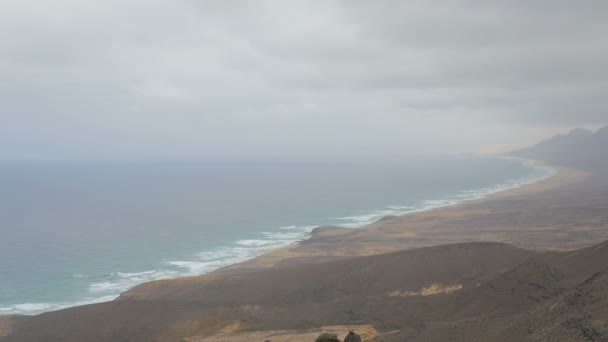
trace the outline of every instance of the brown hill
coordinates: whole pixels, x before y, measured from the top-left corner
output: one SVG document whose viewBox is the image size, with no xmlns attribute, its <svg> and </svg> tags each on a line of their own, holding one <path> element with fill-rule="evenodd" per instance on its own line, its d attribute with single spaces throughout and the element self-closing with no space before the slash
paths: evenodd
<svg viewBox="0 0 608 342">
<path fill-rule="evenodd" d="M 471 289 L 536 255 L 532 252 L 499 243 L 470 243 L 435 247 L 364 257 L 359 257 L 317 264 L 222 276 L 207 276 L 147 283 L 127 292 L 118 301 L 72 308 L 18 319 L 14 326 L 15 331 L 1 341 L 140 341 L 161 340 L 172 341 L 180 338 L 220 333 L 231 327 L 239 331 L 264 330 L 298 330 L 340 325 L 376 324 L 384 328 L 383 317 L 395 316 L 402 302 L 411 299 L 424 304 L 424 298 Z M 387 302 L 386 310 L 376 305 Z"/>
<path fill-rule="evenodd" d="M 506 341 L 602 341 L 608 338 L 608 241 L 592 247 L 570 252 L 558 252 L 539 254 L 504 244 L 492 243 L 473 243 L 448 245 L 370 256 L 238 274 L 212 275 L 147 283 L 128 291 L 118 301 L 72 308 L 30 317 L 12 317 L 12 331 L 0 341 L 164 341 L 212 341 L 247 340 L 270 336 L 300 336 L 302 341 L 328 325 L 338 330 L 363 328 L 369 340 L 386 341 Z"/>
<path fill-rule="evenodd" d="M 561 134 L 541 142 L 531 147 L 509 153 L 509 155 L 547 161 L 551 163 L 583 169 L 590 170 L 605 170 L 608 166 L 608 125 L 594 132 L 584 129 L 577 129 L 573 130 L 567 134 Z"/>
<path fill-rule="evenodd" d="M 479 282 L 494 276 L 533 256 L 532 252 L 505 244 L 493 243 L 471 243 L 439 246 L 335 261 L 316 264 L 309 264 L 249 273 L 228 275 L 221 277 L 214 275 L 150 282 L 138 286 L 122 295 L 121 299 L 141 299 L 190 300 L 205 303 L 221 303 L 288 305 L 303 303 L 313 303 L 333 301 L 339 298 L 384 296 L 393 291 L 414 291 L 436 284 L 460 284 L 465 287 L 473 286 Z"/>
<path fill-rule="evenodd" d="M 548 253 L 532 259 L 508 271 L 469 294 L 474 296 L 462 302 L 461 312 L 471 311 L 465 307 L 475 303 L 501 302 L 508 299 L 508 304 L 477 316 L 474 320 L 429 329 L 416 336 L 415 340 L 443 340 L 450 336 L 456 340 L 521 341 L 608 341 L 608 241 L 596 246 L 572 252 Z M 464 298 L 455 298 L 456 303 Z"/>
</svg>

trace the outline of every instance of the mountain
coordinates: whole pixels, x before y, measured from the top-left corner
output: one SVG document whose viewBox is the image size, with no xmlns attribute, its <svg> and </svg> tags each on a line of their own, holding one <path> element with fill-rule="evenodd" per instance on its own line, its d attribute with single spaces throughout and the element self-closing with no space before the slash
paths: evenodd
<svg viewBox="0 0 608 342">
<path fill-rule="evenodd" d="M 236 341 L 261 340 L 282 341 L 280 331 L 290 333 L 290 341 L 310 341 L 311 331 L 320 327 L 364 329 L 368 341 L 507 341 L 602 341 L 608 338 L 608 246 L 605 242 L 592 247 L 570 252 L 554 252 L 541 254 L 499 243 L 470 243 L 438 246 L 378 255 L 358 257 L 313 264 L 227 275 L 206 275 L 190 278 L 159 281 L 143 284 L 125 293 L 119 300 L 67 309 L 31 317 L 9 317 L 13 332 L 0 341 Z"/>
<path fill-rule="evenodd" d="M 593 170 L 604 169 L 608 167 L 608 125 L 594 132 L 584 129 L 576 129 L 567 134 L 558 135 L 550 139 L 543 141 L 536 145 L 528 148 L 514 151 L 507 154 L 513 156 L 541 160 L 551 163 L 560 165 L 589 170 Z"/>
</svg>

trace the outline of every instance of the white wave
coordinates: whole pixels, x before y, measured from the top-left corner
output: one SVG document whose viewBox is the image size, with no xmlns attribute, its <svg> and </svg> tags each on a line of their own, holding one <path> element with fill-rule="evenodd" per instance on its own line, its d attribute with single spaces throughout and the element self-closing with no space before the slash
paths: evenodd
<svg viewBox="0 0 608 342">
<path fill-rule="evenodd" d="M 89 285 L 89 291 L 96 293 L 101 292 L 115 292 L 120 290 L 123 289 L 129 285 L 127 284 L 118 282 L 114 282 L 106 281 L 105 282 L 95 283 Z"/>
<path fill-rule="evenodd" d="M 356 228 L 364 226 L 372 223 L 383 217 L 389 215 L 391 215 L 395 212 L 392 210 L 378 210 L 380 211 L 375 211 L 371 213 L 362 215 L 358 215 L 334 218 L 334 220 L 347 221 L 347 222 L 336 224 L 339 226 L 349 228 Z"/>
<path fill-rule="evenodd" d="M 391 210 L 403 210 L 414 209 L 416 208 L 412 206 L 402 205 L 393 205 L 386 207 Z"/>
<path fill-rule="evenodd" d="M 222 261 L 211 262 L 189 261 L 169 261 L 168 264 L 179 268 L 187 270 L 186 274 L 181 273 L 181 275 L 197 275 L 206 273 L 220 267 L 226 262 Z"/>
<path fill-rule="evenodd" d="M 336 220 L 340 220 L 358 222 L 367 222 L 379 216 L 381 214 L 375 213 L 369 213 L 371 214 L 360 215 L 341 217 L 333 218 Z"/>
<path fill-rule="evenodd" d="M 393 215 L 397 216 L 420 212 L 449 206 L 471 200 L 481 199 L 492 194 L 512 189 L 542 181 L 552 177 L 558 172 L 555 169 L 547 166 L 539 166 L 532 160 L 508 157 L 504 159 L 510 159 L 534 170 L 534 174 L 508 180 L 493 186 L 464 190 L 440 199 L 432 199 L 424 200 L 415 205 L 405 205 L 397 204 L 389 206 L 385 209 L 379 210 L 366 214 L 334 218 L 334 220 L 345 221 L 348 222 L 338 223 L 338 226 L 350 228 L 356 228 L 370 224 L 386 216 Z"/>
<path fill-rule="evenodd" d="M 204 261 L 219 261 L 242 256 L 248 255 L 251 251 L 252 248 L 234 246 L 236 247 L 220 247 L 214 250 L 210 251 L 205 251 L 195 254 L 197 260 Z"/>
<path fill-rule="evenodd" d="M 117 274 L 118 276 L 126 278 L 133 277 L 147 276 L 155 273 L 155 271 L 145 271 L 141 272 L 136 272 L 132 273 L 124 272 L 118 272 Z"/>
<path fill-rule="evenodd" d="M 317 225 L 307 225 L 305 226 L 299 226 L 296 228 L 302 231 L 309 232 L 310 232 L 315 228 L 320 227 Z"/>
<path fill-rule="evenodd" d="M 205 251 L 195 254 L 196 258 L 189 260 L 183 260 L 167 261 L 167 264 L 178 268 L 184 271 L 179 275 L 198 275 L 207 273 L 223 267 L 248 260 L 257 256 L 268 250 L 292 243 L 305 238 L 308 234 L 315 226 L 303 226 L 299 227 L 293 226 L 289 226 L 289 230 L 296 230 L 298 231 L 280 232 L 276 232 L 268 231 L 259 233 L 266 239 L 257 239 L 237 240 L 234 247 L 222 247 L 212 251 Z"/>
<path fill-rule="evenodd" d="M 270 239 L 279 240 L 296 240 L 304 236 L 305 235 L 301 232 L 262 232 L 261 234 Z"/>
<path fill-rule="evenodd" d="M 196 254 L 197 258 L 201 260 L 209 261 L 220 260 L 230 256 L 230 251 L 226 249 L 220 249 L 222 250 L 206 251 L 200 252 Z"/>
<path fill-rule="evenodd" d="M 15 304 L 11 307 L 1 308 L 0 309 L 5 314 L 14 314 L 31 315 L 49 311 L 53 311 L 63 309 L 70 307 L 105 302 L 114 300 L 117 296 L 113 295 L 108 295 L 110 296 L 93 297 L 84 298 L 83 300 L 73 302 L 51 303 L 25 303 Z"/>
<path fill-rule="evenodd" d="M 315 225 L 304 225 L 300 226 L 292 225 L 291 226 L 287 226 L 279 227 L 279 229 L 284 230 L 291 230 L 306 231 L 310 231 L 315 228 L 319 226 Z"/>
<path fill-rule="evenodd" d="M 236 244 L 244 246 L 262 246 L 266 245 L 271 244 L 274 242 L 269 240 L 254 239 L 250 239 L 248 240 L 238 240 L 236 243 Z"/>
<path fill-rule="evenodd" d="M 91 293 L 101 293 L 112 294 L 116 297 L 121 293 L 141 283 L 154 280 L 165 279 L 179 276 L 179 273 L 171 270 L 156 270 L 154 271 L 148 271 L 128 273 L 126 272 L 120 272 L 109 275 L 105 281 L 94 283 L 89 285 L 88 290 Z"/>
<path fill-rule="evenodd" d="M 252 258 L 258 255 L 268 248 L 272 248 L 277 242 L 276 241 L 262 240 L 270 243 L 248 245 L 246 242 L 244 247 L 240 246 L 228 247 L 221 247 L 214 251 L 201 252 L 194 255 L 196 258 L 189 260 L 185 260 L 167 261 L 166 263 L 173 266 L 187 271 L 181 275 L 198 275 L 210 272 L 220 268 Z"/>
<path fill-rule="evenodd" d="M 56 306 L 57 306 L 57 304 L 47 303 L 24 303 L 22 304 L 18 304 L 14 305 L 14 310 L 26 312 L 31 311 L 42 311 L 50 309 Z"/>
</svg>

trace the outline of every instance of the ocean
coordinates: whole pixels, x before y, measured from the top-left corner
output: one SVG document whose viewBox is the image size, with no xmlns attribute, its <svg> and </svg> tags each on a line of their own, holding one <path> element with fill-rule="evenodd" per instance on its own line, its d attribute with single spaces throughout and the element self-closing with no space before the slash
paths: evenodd
<svg viewBox="0 0 608 342">
<path fill-rule="evenodd" d="M 530 161 L 513 158 L 433 155 L 386 160 L 359 159 L 355 160 L 224 160 L 113 162 L 54 162 L 0 163 L 0 314 L 34 314 L 77 305 L 112 300 L 122 292 L 140 283 L 151 280 L 196 275 L 251 258 L 267 250 L 305 239 L 314 227 L 329 225 L 357 228 L 389 215 L 400 215 L 449 205 L 545 179 L 556 172 L 549 167 L 536 165 Z"/>
</svg>

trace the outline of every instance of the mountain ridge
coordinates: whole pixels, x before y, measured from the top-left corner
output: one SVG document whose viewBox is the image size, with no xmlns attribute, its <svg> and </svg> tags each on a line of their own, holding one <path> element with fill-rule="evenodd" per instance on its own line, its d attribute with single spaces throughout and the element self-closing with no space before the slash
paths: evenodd
<svg viewBox="0 0 608 342">
<path fill-rule="evenodd" d="M 542 141 L 537 144 L 530 147 L 509 152 L 506 155 L 540 160 L 551 163 L 560 165 L 588 170 L 605 170 L 608 166 L 608 126 L 604 126 L 594 132 L 586 129 L 579 128 L 572 130 L 566 134 L 560 134 L 548 139 Z"/>
</svg>

